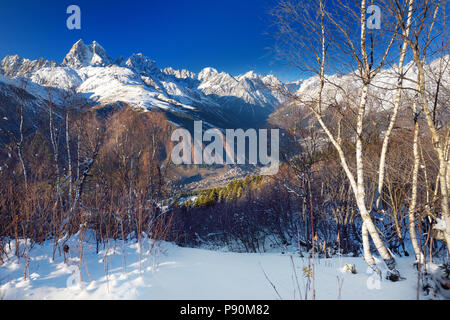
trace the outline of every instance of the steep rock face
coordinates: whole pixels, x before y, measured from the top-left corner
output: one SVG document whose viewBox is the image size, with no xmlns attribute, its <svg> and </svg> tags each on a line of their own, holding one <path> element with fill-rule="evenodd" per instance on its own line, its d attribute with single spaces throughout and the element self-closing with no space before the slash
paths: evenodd
<svg viewBox="0 0 450 320">
<path fill-rule="evenodd" d="M 170 67 L 169 67 L 162 70 L 160 71 L 163 73 L 170 76 L 173 76 L 178 79 L 194 79 L 196 78 L 196 74 L 188 70 L 184 69 L 180 70 L 176 70 Z"/>
<path fill-rule="evenodd" d="M 76 69 L 89 66 L 106 66 L 112 64 L 113 60 L 108 56 L 106 52 L 101 45 L 94 41 L 91 45 L 87 46 L 82 40 L 75 43 L 69 52 L 64 59 L 62 65 L 70 67 Z"/>
<path fill-rule="evenodd" d="M 142 53 L 138 53 L 140 54 L 135 54 L 129 57 L 129 59 L 125 62 L 124 66 L 132 70 L 138 74 L 146 75 L 147 76 L 158 73 L 159 71 L 156 62 L 155 62 L 151 60 L 147 57 L 143 56 Z"/>
<path fill-rule="evenodd" d="M 49 68 L 56 67 L 58 64 L 54 62 L 46 60 L 42 58 L 38 60 L 33 61 L 28 59 L 23 58 L 17 55 L 12 56 L 7 56 L 1 61 L 0 66 L 0 73 L 9 78 L 21 76 L 24 77 L 29 77 L 35 72 L 43 68 Z"/>
</svg>

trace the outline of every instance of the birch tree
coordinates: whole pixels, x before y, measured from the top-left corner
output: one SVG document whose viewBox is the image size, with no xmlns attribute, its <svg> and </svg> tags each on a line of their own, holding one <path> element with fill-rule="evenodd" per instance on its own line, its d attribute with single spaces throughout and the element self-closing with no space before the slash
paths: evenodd
<svg viewBox="0 0 450 320">
<path fill-rule="evenodd" d="M 21 88 L 16 88 L 17 92 L 19 104 L 18 108 L 19 124 L 19 137 L 14 139 L 16 145 L 17 155 L 21 164 L 23 173 L 25 192 L 28 193 L 28 179 L 27 168 L 23 156 L 24 132 L 24 113 L 25 93 L 27 82 L 24 78 L 21 82 Z"/>
<path fill-rule="evenodd" d="M 51 92 L 48 88 L 48 97 L 49 119 L 49 132 L 53 155 L 54 164 L 56 173 L 56 188 L 55 203 L 54 208 L 56 209 L 59 203 L 61 203 L 61 172 L 59 162 L 59 133 L 54 120 L 54 107 Z"/>
<path fill-rule="evenodd" d="M 375 53 L 373 30 L 368 34 L 366 14 L 369 8 L 368 1 L 362 0 L 356 8 L 337 0 L 330 6 L 330 2 L 316 1 L 317 17 L 311 16 L 311 11 L 305 12 L 302 4 L 297 4 L 291 1 L 280 1 L 274 15 L 281 35 L 287 35 L 288 49 L 285 53 L 289 53 L 296 45 L 305 48 L 305 37 L 310 37 L 316 40 L 306 40 L 307 44 L 311 45 L 312 49 L 308 51 L 316 62 L 316 66 L 312 68 L 310 63 L 300 63 L 308 66 L 307 70 L 316 72 L 318 81 L 315 99 L 308 99 L 304 97 L 287 93 L 292 99 L 309 108 L 336 151 L 351 186 L 362 221 L 362 231 L 364 258 L 368 265 L 381 276 L 381 272 L 377 266 L 370 250 L 370 236 L 377 250 L 389 269 L 388 278 L 394 281 L 398 280 L 400 276 L 393 256 L 386 247 L 372 219 L 365 183 L 363 136 L 370 90 L 373 80 L 387 64 L 387 60 L 393 45 L 396 40 L 395 33 L 385 33 L 382 37 L 387 44 L 382 50 L 376 66 L 374 57 Z M 356 73 L 359 78 L 359 103 L 355 105 L 354 112 L 356 116 L 354 141 L 356 170 L 352 170 L 347 156 L 342 145 L 340 127 L 334 128 L 327 123 L 326 116 L 326 108 L 331 102 L 324 98 L 325 83 L 339 90 L 345 91 L 339 84 L 331 82 L 330 77 L 326 76 L 325 71 L 330 56 L 329 47 L 335 50 L 332 55 L 337 51 L 347 56 L 346 60 L 335 62 L 356 65 Z M 391 119 L 384 140 L 380 158 L 380 164 L 378 188 L 380 195 L 383 187 L 385 160 L 389 142 L 390 134 L 395 123 L 401 99 L 401 91 L 403 66 L 405 59 L 407 43 L 403 42 L 400 54 L 398 88 Z M 355 39 L 350 26 L 346 25 L 346 20 L 342 18 L 342 13 L 351 19 L 355 20 L 360 27 L 359 39 Z M 296 22 L 302 30 L 311 30 L 304 38 L 295 27 Z M 410 15 L 409 23 L 405 27 L 404 33 L 408 32 L 411 19 Z M 290 56 L 290 59 L 298 57 L 298 53 Z M 336 32 L 340 35 L 340 39 L 336 41 Z M 340 8 L 340 15 L 335 9 Z M 395 25 L 394 30 L 399 26 Z"/>
<path fill-rule="evenodd" d="M 382 150 L 380 154 L 379 171 L 378 186 L 377 190 L 376 209 L 380 209 L 380 200 L 382 196 L 384 181 L 385 172 L 386 158 L 389 142 L 394 126 L 396 122 L 400 107 L 403 89 L 404 73 L 404 65 L 408 47 L 407 43 L 404 39 L 402 45 L 400 52 L 399 62 L 398 69 L 398 75 L 396 94 L 391 118 L 383 140 Z M 405 31 L 404 36 L 409 37 L 412 22 L 413 8 L 413 1 L 408 1 L 407 10 L 407 15 Z"/>
<path fill-rule="evenodd" d="M 445 137 L 441 134 L 434 117 L 434 111 L 433 104 L 428 101 L 428 91 L 426 85 L 427 76 L 425 68 L 429 54 L 428 52 L 434 41 L 440 38 L 440 32 L 435 29 L 439 19 L 440 12 L 445 11 L 446 0 L 424 1 L 417 1 L 411 0 L 411 5 L 415 5 L 416 17 L 414 26 L 408 36 L 403 21 L 402 13 L 396 2 L 391 0 L 391 8 L 402 30 L 403 39 L 408 45 L 412 52 L 414 62 L 417 68 L 418 76 L 418 83 L 417 83 L 420 99 L 421 110 L 425 117 L 426 123 L 432 137 L 433 146 L 437 156 L 439 165 L 438 179 L 441 207 L 441 216 L 445 226 L 443 230 L 448 252 L 450 253 L 450 221 L 448 181 L 447 166 L 448 168 L 448 161 L 445 149 Z M 439 91 L 439 84 L 436 90 L 436 95 Z"/>
<path fill-rule="evenodd" d="M 413 156 L 414 160 L 412 180 L 411 201 L 408 210 L 408 217 L 409 221 L 408 225 L 411 242 L 415 255 L 417 261 L 420 265 L 425 261 L 421 249 L 418 244 L 415 226 L 415 218 L 417 207 L 418 178 L 419 172 L 420 161 L 419 146 L 419 131 L 420 131 L 418 115 L 417 100 L 418 99 L 414 98 L 412 111 L 413 113 L 414 123 L 413 136 L 414 134 L 413 147 Z"/>
</svg>

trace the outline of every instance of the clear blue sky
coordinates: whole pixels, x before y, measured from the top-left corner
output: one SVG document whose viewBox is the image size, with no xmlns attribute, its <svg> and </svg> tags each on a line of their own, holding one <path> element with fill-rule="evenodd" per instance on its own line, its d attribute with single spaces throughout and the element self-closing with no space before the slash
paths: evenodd
<svg viewBox="0 0 450 320">
<path fill-rule="evenodd" d="M 275 59 L 269 48 L 273 47 L 273 39 L 267 34 L 271 21 L 268 11 L 273 4 L 274 0 L 146 0 L 109 1 L 59 0 L 0 0 L 0 57 L 15 54 L 31 59 L 44 58 L 60 62 L 71 47 L 74 42 L 82 38 L 86 44 L 95 40 L 103 46 L 111 57 L 127 56 L 140 52 L 156 61 L 160 67 L 185 68 L 198 73 L 203 67 L 211 66 L 235 75 L 252 70 L 265 75 L 271 72 L 283 80 L 296 80 L 301 76 L 291 67 L 284 66 Z M 66 8 L 72 4 L 80 5 L 82 17 L 81 30 L 68 30 L 66 26 Z"/>
</svg>

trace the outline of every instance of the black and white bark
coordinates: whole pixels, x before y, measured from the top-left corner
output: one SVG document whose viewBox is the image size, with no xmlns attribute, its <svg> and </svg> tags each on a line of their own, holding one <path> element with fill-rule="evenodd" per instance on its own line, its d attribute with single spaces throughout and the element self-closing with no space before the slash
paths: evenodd
<svg viewBox="0 0 450 320">
<path fill-rule="evenodd" d="M 438 129 L 433 115 L 435 110 L 429 107 L 433 105 L 428 102 L 428 92 L 426 86 L 426 74 L 425 67 L 427 55 L 427 50 L 436 36 L 434 29 L 437 21 L 437 18 L 443 4 L 441 0 L 436 0 L 418 4 L 423 6 L 422 10 L 425 14 L 417 20 L 412 36 L 404 38 L 411 50 L 413 55 L 413 59 L 418 71 L 418 88 L 420 96 L 420 102 L 422 111 L 425 116 L 426 123 L 432 137 L 433 147 L 438 159 L 439 168 L 437 177 L 439 188 L 441 207 L 441 217 L 445 224 L 444 236 L 448 251 L 450 254 L 450 220 L 449 197 L 447 178 L 447 168 L 448 164 L 445 153 L 445 142 L 441 136 Z M 396 17 L 399 22 L 402 20 L 401 12 L 396 11 Z M 400 24 L 404 35 L 406 33 L 405 26 Z"/>
</svg>

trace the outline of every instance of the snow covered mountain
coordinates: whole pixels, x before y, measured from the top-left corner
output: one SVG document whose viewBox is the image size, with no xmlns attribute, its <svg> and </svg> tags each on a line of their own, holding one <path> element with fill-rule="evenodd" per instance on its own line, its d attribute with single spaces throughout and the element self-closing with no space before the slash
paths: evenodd
<svg viewBox="0 0 450 320">
<path fill-rule="evenodd" d="M 203 69 L 197 74 L 188 70 L 176 70 L 170 67 L 162 69 L 152 60 L 140 53 L 132 55 L 127 59 L 114 59 L 109 56 L 104 48 L 95 41 L 88 46 L 80 39 L 72 47 L 61 63 L 41 59 L 33 61 L 17 56 L 7 56 L 0 63 L 0 130 L 4 127 L 1 122 L 1 118 L 12 118 L 11 110 L 21 103 L 20 99 L 24 100 L 24 110 L 30 117 L 31 124 L 50 101 L 63 112 L 64 108 L 75 101 L 80 105 L 89 106 L 114 104 L 121 102 L 145 110 L 163 110 L 171 122 L 191 129 L 193 120 L 204 120 L 204 127 L 235 128 L 255 127 L 265 122 L 269 115 L 288 101 L 280 92 L 288 91 L 307 100 L 309 95 L 313 100 L 319 83 L 317 77 L 293 82 L 283 83 L 273 75 L 262 76 L 251 71 L 239 76 L 233 76 L 210 67 Z M 390 108 L 394 99 L 396 82 L 399 74 L 395 66 L 381 71 L 374 80 L 372 91 L 373 106 L 381 110 Z M 359 84 L 354 73 L 341 76 L 330 75 L 325 86 L 324 97 L 336 101 L 343 99 L 341 90 L 336 90 L 336 84 L 357 97 Z M 405 67 L 406 73 L 405 87 L 414 87 L 413 83 L 406 79 L 415 79 L 416 70 L 414 64 L 410 63 Z M 447 71 L 442 83 L 445 88 L 449 88 L 450 78 Z M 427 67 L 434 69 L 439 67 L 439 62 L 433 62 Z M 433 87 L 433 81 L 428 81 L 429 86 Z"/>
<path fill-rule="evenodd" d="M 69 67 L 76 69 L 89 66 L 105 66 L 112 63 L 112 59 L 108 56 L 106 52 L 101 45 L 99 45 L 95 40 L 91 45 L 87 46 L 85 45 L 82 40 L 75 43 L 69 52 L 64 59 L 62 64 Z"/>
<path fill-rule="evenodd" d="M 374 77 L 369 90 L 369 102 L 368 106 L 377 111 L 390 110 L 393 106 L 397 92 L 398 80 L 400 72 L 397 65 L 395 65 L 389 68 L 383 69 Z M 347 99 L 359 101 L 361 86 L 361 80 L 356 71 L 341 76 L 335 75 L 327 75 L 324 87 L 323 95 L 324 101 L 333 102 L 341 102 Z M 442 72 L 442 78 L 440 81 L 440 94 L 442 98 L 447 94 L 450 87 L 450 71 L 449 67 L 450 59 L 450 54 L 441 59 L 439 58 L 432 61 L 425 66 L 426 86 L 429 93 L 436 92 L 437 75 Z M 292 93 L 306 101 L 316 99 L 320 81 L 319 76 L 315 76 L 300 82 L 294 82 L 285 84 Z M 404 66 L 403 71 L 404 73 L 402 97 L 411 99 L 415 94 L 416 82 L 418 70 L 414 62 L 411 61 Z"/>
<path fill-rule="evenodd" d="M 35 95 L 37 104 L 43 105 L 50 87 L 57 96 L 52 96 L 52 102 L 56 101 L 63 105 L 68 94 L 83 100 L 89 105 L 108 104 L 123 102 L 138 108 L 148 110 L 157 109 L 164 110 L 171 120 L 182 125 L 188 120 L 199 119 L 218 127 L 245 127 L 259 123 L 285 101 L 276 88 L 285 89 L 284 84 L 272 75 L 262 76 L 252 72 L 236 77 L 212 68 L 205 68 L 198 74 L 185 70 L 175 70 L 171 68 L 160 69 L 155 62 L 141 54 L 135 54 L 127 59 L 112 59 L 98 42 L 87 45 L 80 39 L 72 47 L 61 64 L 43 59 L 33 61 L 17 56 L 7 56 L 0 62 L 0 81 L 10 86 L 21 87 L 25 80 L 27 89 L 33 87 L 39 92 L 29 93 Z"/>
</svg>

